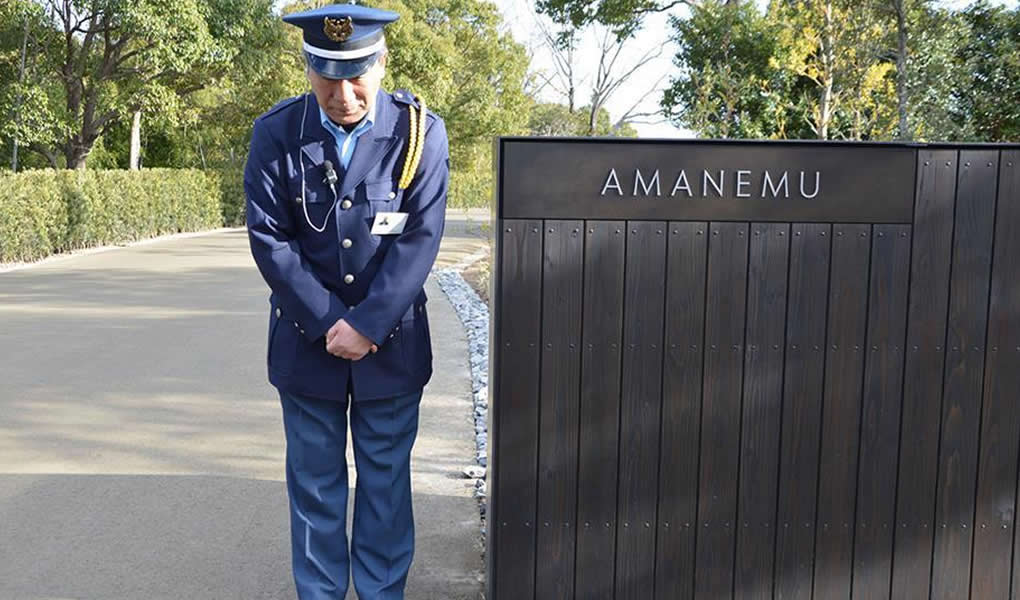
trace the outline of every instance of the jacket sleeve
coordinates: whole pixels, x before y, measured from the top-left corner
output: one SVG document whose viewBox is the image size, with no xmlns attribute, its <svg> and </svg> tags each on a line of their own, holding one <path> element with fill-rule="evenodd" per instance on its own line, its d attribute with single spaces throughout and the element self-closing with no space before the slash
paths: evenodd
<svg viewBox="0 0 1020 600">
<path fill-rule="evenodd" d="M 282 310 L 301 326 L 307 339 L 313 341 L 321 337 L 347 312 L 347 308 L 336 294 L 327 289 L 313 272 L 307 260 L 303 257 L 296 235 L 296 225 L 280 171 L 285 172 L 286 153 L 274 143 L 262 120 L 255 120 L 251 144 L 244 172 L 244 187 L 246 198 L 246 218 L 251 251 L 257 267 L 276 298 Z"/>
<path fill-rule="evenodd" d="M 408 216 L 404 231 L 392 242 L 368 289 L 366 298 L 348 311 L 344 320 L 360 333 L 380 346 L 420 292 L 437 256 L 444 227 L 449 175 L 449 152 L 447 134 L 443 121 L 436 117 L 427 129 L 420 167 L 406 191 L 402 205 Z"/>
</svg>

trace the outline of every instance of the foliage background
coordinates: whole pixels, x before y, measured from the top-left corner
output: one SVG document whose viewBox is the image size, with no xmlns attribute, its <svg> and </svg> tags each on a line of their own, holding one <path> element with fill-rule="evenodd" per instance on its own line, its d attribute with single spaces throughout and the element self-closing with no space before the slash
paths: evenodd
<svg viewBox="0 0 1020 600">
<path fill-rule="evenodd" d="M 658 116 L 707 138 L 1000 141 L 1020 141 L 1020 10 L 978 0 L 962 8 L 950 8 L 934 0 L 773 0 L 764 8 L 750 0 L 535 0 L 550 44 L 560 50 L 567 75 L 579 64 L 607 58 L 575 55 L 571 44 L 594 27 L 611 33 L 615 49 L 639 39 L 648 15 L 666 13 L 675 50 Z M 179 181 L 170 169 L 200 169 L 217 196 L 222 223 L 237 225 L 243 221 L 240 179 L 254 118 L 277 102 L 307 90 L 298 30 L 282 22 L 279 14 L 323 5 L 323 0 L 292 0 L 276 7 L 273 0 L 0 0 L 0 166 L 11 167 L 15 142 L 18 147 L 18 170 L 51 168 L 118 172 L 129 168 L 133 118 L 137 118 L 141 144 L 141 166 Z M 391 54 L 385 88 L 408 88 L 446 119 L 451 143 L 451 206 L 486 206 L 492 197 L 491 140 L 499 135 L 636 135 L 626 118 L 614 123 L 594 89 L 587 98 L 583 83 L 569 79 L 569 102 L 538 100 L 539 83 L 551 77 L 531 64 L 532 50 L 514 41 L 497 5 L 485 0 L 378 0 L 372 4 L 400 13 L 401 19 L 387 28 Z M 0 211 L 31 211 L 9 194 L 0 197 Z M 2 238 L 32 219 L 7 217 Z M 114 175 L 95 175 L 100 185 L 129 185 Z M 621 74 L 606 71 L 604 83 L 611 87 Z M 68 202 L 85 203 L 84 196 L 63 195 Z"/>
</svg>

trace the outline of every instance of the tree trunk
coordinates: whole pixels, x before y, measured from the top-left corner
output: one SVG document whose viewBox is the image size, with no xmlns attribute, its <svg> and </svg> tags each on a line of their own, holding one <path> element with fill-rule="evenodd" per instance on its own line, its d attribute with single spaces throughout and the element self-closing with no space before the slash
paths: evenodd
<svg viewBox="0 0 1020 600">
<path fill-rule="evenodd" d="M 129 169 L 134 170 L 139 170 L 140 148 L 141 110 L 136 110 L 133 115 L 130 143 L 130 150 Z"/>
<path fill-rule="evenodd" d="M 201 139 L 200 138 L 197 146 L 202 166 L 203 170 L 207 168 L 206 159 L 205 161 L 204 151 L 203 147 L 201 143 Z M 233 155 L 232 148 L 231 151 L 231 160 L 232 162 Z"/>
<path fill-rule="evenodd" d="M 899 114 L 898 135 L 898 140 L 908 140 L 912 137 L 909 130 L 908 115 L 907 62 L 906 58 L 907 50 L 907 36 L 908 36 L 904 0 L 893 0 L 896 11 L 898 31 L 898 49 L 896 62 L 897 76 L 896 82 Z"/>
<path fill-rule="evenodd" d="M 570 45 L 567 50 L 567 65 L 566 73 L 568 92 L 568 109 L 570 113 L 575 113 L 575 92 L 576 94 L 573 67 L 573 58 L 574 40 L 570 39 Z"/>
<path fill-rule="evenodd" d="M 69 142 L 65 149 L 66 164 L 68 169 L 85 169 L 87 156 L 92 146 L 86 148 L 77 138 L 72 138 Z"/>
<path fill-rule="evenodd" d="M 71 137 L 64 146 L 64 151 L 67 162 L 67 169 L 82 169 L 86 168 L 86 160 L 94 145 L 101 135 L 101 129 L 100 124 L 93 118 L 85 118 L 81 134 Z"/>
<path fill-rule="evenodd" d="M 24 78 L 27 43 L 29 28 L 29 18 L 26 12 L 20 58 L 19 77 L 19 84 L 23 84 Z M 17 172 L 18 168 L 18 144 L 16 136 L 13 142 L 12 157 L 12 171 Z M 19 94 L 14 109 L 16 123 L 20 123 L 20 112 L 22 97 L 19 89 Z"/>
<path fill-rule="evenodd" d="M 835 60 L 834 51 L 834 42 L 832 18 L 832 0 L 825 2 L 823 8 L 823 27 L 821 49 L 823 83 L 819 109 L 818 135 L 820 139 L 828 139 L 828 128 L 833 108 L 833 73 Z"/>
</svg>

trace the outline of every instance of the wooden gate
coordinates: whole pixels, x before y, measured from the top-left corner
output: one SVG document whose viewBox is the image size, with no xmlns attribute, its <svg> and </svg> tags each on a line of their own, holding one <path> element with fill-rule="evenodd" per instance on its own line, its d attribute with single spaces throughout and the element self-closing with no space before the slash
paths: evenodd
<svg viewBox="0 0 1020 600">
<path fill-rule="evenodd" d="M 498 141 L 491 370 L 488 572 L 489 600 L 808 598 L 993 600 L 1020 597 L 1020 541 L 1015 523 L 1020 423 L 1020 146 L 553 140 L 505 138 Z"/>
</svg>

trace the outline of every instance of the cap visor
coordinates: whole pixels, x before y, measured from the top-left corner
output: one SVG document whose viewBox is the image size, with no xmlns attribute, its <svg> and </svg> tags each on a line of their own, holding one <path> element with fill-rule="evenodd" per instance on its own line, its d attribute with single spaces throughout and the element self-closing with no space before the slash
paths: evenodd
<svg viewBox="0 0 1020 600">
<path fill-rule="evenodd" d="M 350 60 L 338 60 L 323 58 L 304 51 L 305 56 L 309 66 L 322 77 L 333 79 L 350 79 L 364 74 L 378 59 L 380 51 L 366 57 Z"/>
</svg>

